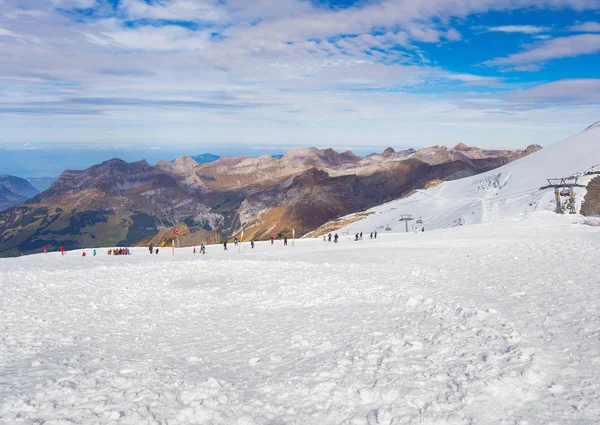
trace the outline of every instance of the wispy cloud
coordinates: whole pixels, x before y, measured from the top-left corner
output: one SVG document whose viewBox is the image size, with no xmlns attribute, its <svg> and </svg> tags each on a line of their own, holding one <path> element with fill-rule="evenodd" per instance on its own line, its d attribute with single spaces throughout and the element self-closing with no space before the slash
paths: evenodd
<svg viewBox="0 0 600 425">
<path fill-rule="evenodd" d="M 524 90 L 514 92 L 508 95 L 508 99 L 521 102 L 527 102 L 531 104 L 553 104 L 586 105 L 595 105 L 600 104 L 600 79 L 568 79 L 540 85 Z"/>
<path fill-rule="evenodd" d="M 536 34 L 549 31 L 552 28 L 539 26 L 529 25 L 506 25 L 504 26 L 478 27 L 484 30 L 490 32 L 511 33 Z"/>
<path fill-rule="evenodd" d="M 600 32 L 600 22 L 593 22 L 589 21 L 591 22 L 586 22 L 577 24 L 570 27 L 569 30 L 573 32 L 586 32 L 591 33 Z"/>
<path fill-rule="evenodd" d="M 525 51 L 513 54 L 508 56 L 487 61 L 483 64 L 490 66 L 510 67 L 523 70 L 537 70 L 547 62 L 556 59 L 581 56 L 600 52 L 600 34 L 584 34 L 571 36 L 555 38 L 540 43 L 527 46 Z"/>
</svg>

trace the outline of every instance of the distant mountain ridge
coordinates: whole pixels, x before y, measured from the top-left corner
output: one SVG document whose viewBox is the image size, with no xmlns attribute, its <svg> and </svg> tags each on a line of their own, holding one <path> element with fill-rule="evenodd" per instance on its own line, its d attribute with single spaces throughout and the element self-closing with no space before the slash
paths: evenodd
<svg viewBox="0 0 600 425">
<path fill-rule="evenodd" d="M 411 149 L 398 152 L 389 147 L 382 153 L 362 158 L 349 151 L 339 153 L 332 149 L 302 148 L 290 150 L 279 159 L 266 155 L 257 158 L 239 157 L 220 158 L 200 165 L 194 158 L 184 156 L 173 161 L 160 161 L 153 166 L 144 161 L 129 163 L 115 158 L 84 170 L 66 170 L 49 188 L 24 204 L 0 213 L 0 257 L 38 250 L 42 246 L 55 247 L 63 245 L 69 249 L 78 247 L 132 245 L 144 239 L 149 240 L 162 230 L 181 224 L 186 225 L 190 235 L 221 235 L 224 239 L 244 231 L 246 238 L 267 238 L 274 234 L 289 234 L 293 226 L 298 237 L 334 218 L 371 207 L 407 194 L 433 180 L 452 180 L 491 170 L 540 149 L 534 145 L 523 151 L 488 151 L 476 148 L 434 146 L 418 150 Z"/>
<path fill-rule="evenodd" d="M 38 194 L 40 192 L 26 180 L 15 176 L 5 175 L 0 175 L 0 211 L 4 210 L 13 206 L 17 205 Z"/>
</svg>

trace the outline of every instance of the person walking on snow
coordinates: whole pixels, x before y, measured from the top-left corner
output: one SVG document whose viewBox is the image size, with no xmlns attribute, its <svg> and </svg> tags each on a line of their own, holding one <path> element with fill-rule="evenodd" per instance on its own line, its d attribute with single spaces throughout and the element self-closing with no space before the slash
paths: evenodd
<svg viewBox="0 0 600 425">
<path fill-rule="evenodd" d="M 328 235 L 328 242 L 331 242 L 332 238 L 332 236 L 330 232 Z"/>
<path fill-rule="evenodd" d="M 327 239 L 326 235 L 323 235 L 323 242 L 326 242 L 327 240 Z"/>
<path fill-rule="evenodd" d="M 373 239 L 373 232 L 371 232 L 370 237 L 370 239 Z"/>
<path fill-rule="evenodd" d="M 62 246 L 60 247 L 61 255 L 64 255 L 65 251 L 65 250 L 64 246 Z"/>
<path fill-rule="evenodd" d="M 153 251 L 153 246 L 151 243 L 149 246 L 149 253 L 152 254 L 153 254 L 154 250 Z"/>
<path fill-rule="evenodd" d="M 94 258 L 97 254 L 96 250 L 94 248 L 93 253 Z"/>
<path fill-rule="evenodd" d="M 376 240 L 377 236 L 377 231 L 375 231 L 374 233 L 374 237 Z"/>
<path fill-rule="evenodd" d="M 225 241 L 223 245 L 224 247 L 224 251 L 227 251 L 227 241 Z"/>
<path fill-rule="evenodd" d="M 234 238 L 234 246 L 237 246 L 238 245 L 238 241 L 237 238 Z"/>
<path fill-rule="evenodd" d="M 287 237 L 288 236 L 284 237 L 284 246 L 287 246 Z"/>
<path fill-rule="evenodd" d="M 252 239 L 250 243 L 251 245 L 251 249 L 254 249 L 254 242 Z"/>
<path fill-rule="evenodd" d="M 193 254 L 196 254 L 196 248 L 194 245 L 193 250 Z"/>
<path fill-rule="evenodd" d="M 274 236 L 271 236 L 271 245 L 275 244 L 274 243 Z"/>
<path fill-rule="evenodd" d="M 363 233 L 361 230 L 360 235 L 360 240 L 363 240 Z"/>
<path fill-rule="evenodd" d="M 43 253 L 46 254 L 47 254 L 47 248 L 48 247 L 44 246 L 43 246 L 42 250 L 43 248 Z"/>
<path fill-rule="evenodd" d="M 334 243 L 337 243 L 339 238 L 338 234 L 336 233 L 334 236 Z"/>
</svg>

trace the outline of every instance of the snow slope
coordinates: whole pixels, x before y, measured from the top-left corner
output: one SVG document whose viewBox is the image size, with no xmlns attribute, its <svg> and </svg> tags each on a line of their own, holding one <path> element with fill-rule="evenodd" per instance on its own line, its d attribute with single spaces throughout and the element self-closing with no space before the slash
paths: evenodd
<svg viewBox="0 0 600 425">
<path fill-rule="evenodd" d="M 547 424 L 597 424 L 600 413 L 600 289 L 597 274 L 599 228 L 572 223 L 573 217 L 539 213 L 518 222 L 507 221 L 415 234 L 383 234 L 376 240 L 352 242 L 345 237 L 337 244 L 311 240 L 297 240 L 294 247 L 259 242 L 255 249 L 209 247 L 206 257 L 184 249 L 152 256 L 144 249 L 136 249 L 130 257 L 88 256 L 73 251 L 62 257 L 55 253 L 0 260 L 0 424 L 234 424 L 238 425 Z"/>
<path fill-rule="evenodd" d="M 341 234 L 364 232 L 369 233 L 375 230 L 382 232 L 389 226 L 392 232 L 405 232 L 405 223 L 399 221 L 401 214 L 412 214 L 417 220 L 420 216 L 424 224 L 416 224 L 416 220 L 411 222 L 409 226 L 424 226 L 428 229 L 444 228 L 458 225 L 460 219 L 465 224 L 483 223 L 504 219 L 512 219 L 524 216 L 534 211 L 554 210 L 556 205 L 552 188 L 541 192 L 540 188 L 547 185 L 546 179 L 567 177 L 587 172 L 600 170 L 600 125 L 590 127 L 581 133 L 552 145 L 538 152 L 486 173 L 459 180 L 446 182 L 432 189 L 422 190 L 406 198 L 397 200 L 369 210 L 376 213 L 341 230 Z M 585 194 L 585 189 L 576 189 L 576 200 L 580 205 Z M 579 182 L 586 185 L 592 177 L 584 175 Z"/>
</svg>

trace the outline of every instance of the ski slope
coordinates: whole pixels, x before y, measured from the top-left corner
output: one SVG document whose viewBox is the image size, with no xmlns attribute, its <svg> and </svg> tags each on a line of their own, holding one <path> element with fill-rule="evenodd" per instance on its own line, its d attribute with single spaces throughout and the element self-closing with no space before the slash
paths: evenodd
<svg viewBox="0 0 600 425">
<path fill-rule="evenodd" d="M 547 178 L 559 178 L 581 175 L 580 184 L 586 184 L 595 176 L 584 176 L 585 172 L 600 171 L 600 126 L 595 125 L 572 137 L 559 142 L 533 154 L 486 173 L 459 180 L 447 182 L 429 190 L 420 190 L 408 197 L 390 202 L 369 210 L 373 215 L 340 230 L 339 234 L 354 234 L 361 231 L 368 234 L 376 230 L 380 233 L 389 228 L 391 232 L 405 232 L 405 223 L 399 221 L 401 214 L 412 214 L 415 220 L 410 222 L 409 229 L 413 227 L 424 227 L 428 230 L 458 226 L 460 221 L 464 224 L 486 223 L 498 220 L 522 218 L 534 211 L 555 210 L 556 206 L 553 189 L 539 190 L 548 184 Z M 580 206 L 585 194 L 585 189 L 578 189 L 576 191 L 576 203 Z M 415 223 L 420 217 L 423 223 Z"/>
<path fill-rule="evenodd" d="M 253 251 L 246 243 L 240 250 L 209 246 L 206 257 L 185 249 L 150 256 L 146 249 L 134 249 L 132 256 L 81 256 L 81 252 L 53 253 L 0 260 L 0 424 L 229 424 L 233 425 L 554 424 L 597 424 L 600 413 L 600 291 L 597 278 L 600 229 L 582 225 L 579 218 L 537 212 L 519 222 L 507 221 L 414 234 L 381 234 L 377 240 L 351 241 L 344 236 L 338 244 L 302 239 L 293 245 L 258 243 Z"/>
</svg>

